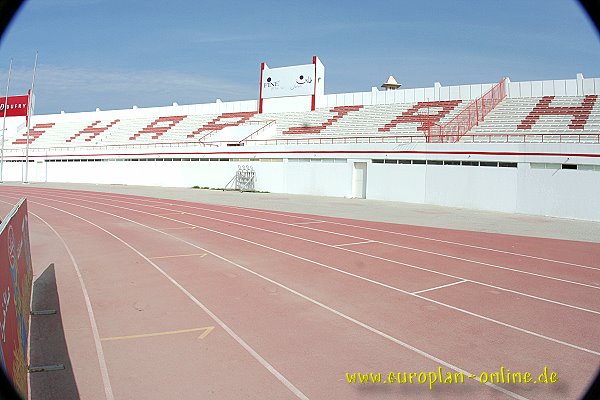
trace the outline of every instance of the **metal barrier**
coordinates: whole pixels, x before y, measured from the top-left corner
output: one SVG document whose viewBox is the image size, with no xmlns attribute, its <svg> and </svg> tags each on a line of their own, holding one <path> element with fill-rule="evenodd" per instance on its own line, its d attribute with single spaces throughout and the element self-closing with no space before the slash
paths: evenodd
<svg viewBox="0 0 600 400">
<path fill-rule="evenodd" d="M 249 141 L 247 140 L 251 140 L 251 138 L 257 135 L 261 132 L 265 130 L 269 127 L 277 123 L 276 122 L 275 120 L 268 120 L 267 123 L 238 142 L 239 145 L 243 145 Z M 250 122 L 255 122 L 253 121 L 247 121 Z"/>
<path fill-rule="evenodd" d="M 460 138 L 460 143 L 473 143 L 477 144 L 492 143 L 565 143 L 588 144 L 600 144 L 600 132 L 593 133 L 529 133 L 523 134 L 511 133 L 465 134 Z M 354 136 L 289 138 L 256 140 L 252 139 L 245 141 L 246 145 L 316 145 L 339 144 L 377 144 L 394 143 L 398 144 L 425 143 L 428 138 L 424 135 L 400 135 Z M 111 152 L 99 154 L 97 152 L 94 156 L 116 156 L 123 155 L 122 150 L 128 148 L 148 148 L 152 149 L 163 148 L 206 147 L 206 144 L 194 142 L 195 143 L 184 142 L 180 143 L 166 143 L 145 145 L 92 146 L 49 148 L 34 148 L 29 150 L 33 158 L 42 158 L 74 156 L 90 156 L 89 150 L 107 150 Z M 24 149 L 5 149 L 5 160 L 25 159 Z M 211 147 L 210 154 L 216 154 L 215 147 L 226 147 L 227 141 L 220 146 Z M 69 154 L 60 154 L 65 150 L 69 150 Z M 169 154 L 179 153 L 170 150 Z M 201 154 L 201 152 L 194 151 L 193 154 Z M 187 154 L 182 148 L 181 154 Z M 162 154 L 158 151 L 151 154 Z M 149 155 L 144 152 L 139 155 Z"/>
<path fill-rule="evenodd" d="M 225 185 L 225 189 L 229 189 L 233 185 L 233 189 L 240 191 L 254 191 L 255 189 L 256 173 L 251 165 L 238 165 L 238 168 L 234 177 Z"/>
<path fill-rule="evenodd" d="M 429 130 L 427 134 L 427 142 L 438 143 L 452 143 L 457 142 L 475 126 L 484 120 L 485 116 L 495 108 L 506 96 L 506 78 L 503 78 L 486 93 L 474 101 L 462 111 L 450 120 L 442 125 L 438 124 L 434 124 Z"/>
<path fill-rule="evenodd" d="M 256 174 L 252 166 L 246 165 L 239 165 L 236 173 L 235 182 L 235 186 L 236 190 L 243 191 L 255 191 L 255 186 Z"/>
</svg>

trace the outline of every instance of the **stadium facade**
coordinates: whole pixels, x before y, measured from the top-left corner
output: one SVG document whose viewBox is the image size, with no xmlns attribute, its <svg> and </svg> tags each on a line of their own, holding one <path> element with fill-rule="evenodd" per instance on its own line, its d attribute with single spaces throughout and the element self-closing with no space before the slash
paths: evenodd
<svg viewBox="0 0 600 400">
<path fill-rule="evenodd" d="M 324 94 L 325 69 L 316 56 L 311 64 L 279 68 L 261 67 L 260 96 L 255 100 L 119 110 L 34 115 L 28 135 L 26 117 L 8 117 L 4 146 L 3 181 L 94 183 L 242 189 L 284 193 L 363 198 L 600 221 L 600 208 L 595 204 L 600 195 L 600 87 L 600 78 L 584 78 L 580 73 L 575 79 L 517 82 L 504 78 L 496 83 L 443 86 L 435 82 L 434 87 L 334 94 Z"/>
</svg>

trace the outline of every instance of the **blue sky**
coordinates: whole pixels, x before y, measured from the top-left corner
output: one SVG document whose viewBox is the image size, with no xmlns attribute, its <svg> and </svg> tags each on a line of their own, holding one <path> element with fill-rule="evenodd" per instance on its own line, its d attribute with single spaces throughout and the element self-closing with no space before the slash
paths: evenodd
<svg viewBox="0 0 600 400">
<path fill-rule="evenodd" d="M 11 94 L 25 94 L 30 85 L 35 51 L 40 51 L 36 84 L 36 114 L 129 108 L 134 105 L 143 107 L 214 102 L 216 98 L 226 101 L 254 99 L 258 97 L 260 63 L 264 61 L 271 67 L 311 63 L 314 54 L 325 64 L 326 93 L 369 91 L 372 86 L 379 86 L 391 74 L 406 87 L 431 87 L 435 81 L 446 85 L 495 82 L 505 75 L 513 81 L 574 78 L 579 71 L 587 77 L 600 77 L 600 43 L 598 35 L 579 3 L 573 0 L 515 0 L 327 1 L 247 1 L 29 0 L 24 4 L 0 42 L 0 93 L 4 95 L 9 60 L 14 58 Z"/>
</svg>

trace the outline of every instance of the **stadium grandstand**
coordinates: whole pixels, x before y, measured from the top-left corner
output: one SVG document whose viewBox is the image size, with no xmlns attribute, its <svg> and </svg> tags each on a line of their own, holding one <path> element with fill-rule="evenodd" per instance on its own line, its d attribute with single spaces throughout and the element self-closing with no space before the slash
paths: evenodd
<svg viewBox="0 0 600 400">
<path fill-rule="evenodd" d="M 240 189 L 238 171 L 253 170 L 251 189 L 261 191 L 377 199 L 595 220 L 600 220 L 600 211 L 593 207 L 571 207 L 576 199 L 597 197 L 600 166 L 596 152 L 600 143 L 600 78 L 585 78 L 579 73 L 576 79 L 518 82 L 505 78 L 493 83 L 416 88 L 335 94 L 324 94 L 324 67 L 316 56 L 311 64 L 269 69 L 264 63 L 261 68 L 260 98 L 256 100 L 146 108 L 44 115 L 33 115 L 29 132 L 26 117 L 10 118 L 5 136 L 3 179 L 7 181 L 105 183 Z"/>
<path fill-rule="evenodd" d="M 0 102 L 0 276 L 3 318 L 0 324 L 0 400 L 131 399 L 334 399 L 600 399 L 600 189 L 600 82 L 591 53 L 595 44 L 578 37 L 583 20 L 566 16 L 564 2 L 504 2 L 487 6 L 438 1 L 426 6 L 404 2 L 367 3 L 205 2 L 166 3 L 30 1 L 5 53 L 10 54 L 5 97 Z M 0 1 L 0 35 L 21 1 Z M 334 93 L 325 93 L 325 67 L 315 52 L 331 60 Z M 36 49 L 32 75 L 18 61 Z M 258 58 L 270 54 L 288 65 L 271 68 Z"/>
</svg>

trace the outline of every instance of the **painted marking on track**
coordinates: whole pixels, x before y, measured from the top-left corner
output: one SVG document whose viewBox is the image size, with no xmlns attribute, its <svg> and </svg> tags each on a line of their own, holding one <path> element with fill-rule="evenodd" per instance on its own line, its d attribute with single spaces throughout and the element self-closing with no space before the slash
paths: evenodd
<svg viewBox="0 0 600 400">
<path fill-rule="evenodd" d="M 162 216 L 179 215 L 183 215 L 187 213 L 185 212 L 170 212 L 172 213 L 156 214 L 158 216 Z"/>
<path fill-rule="evenodd" d="M 416 294 L 411 293 L 384 283 L 367 278 L 312 260 L 258 243 L 232 235 L 214 230 L 206 227 L 198 226 L 198 228 L 225 236 L 233 238 L 265 248 L 327 268 L 368 282 L 419 298 L 466 314 L 534 336 L 593 354 L 600 355 L 600 352 L 585 348 L 556 339 L 478 314 Z M 570 307 L 598 314 L 599 312 L 538 297 L 519 292 L 514 291 L 475 281 L 467 280 L 467 282 L 483 284 L 482 285 L 535 298 L 553 303 Z M 162 231 L 133 220 L 104 211 L 80 205 L 59 200 L 53 200 L 61 203 L 68 204 L 114 216 L 158 232 Z M 220 256 L 183 239 L 172 235 L 163 231 L 162 233 L 221 258 Z M 374 258 L 381 259 L 423 270 L 427 269 L 371 255 L 363 254 Z M 119 206 L 110 205 L 117 208 L 124 209 L 150 215 L 156 215 L 151 213 Z M 240 266 L 239 267 L 263 278 L 271 282 L 271 280 L 255 272 Z M 35 203 L 73 215 L 66 211 L 41 203 L 35 202 Z M 165 217 L 170 220 L 194 226 L 194 224 Z M 437 272 L 439 274 L 455 278 L 459 277 Z M 223 258 L 225 260 L 238 266 L 238 264 Z M 322 244 L 311 240 L 299 238 L 300 239 Z M 351 250 L 346 250 L 355 253 L 364 254 Z M 158 267 L 153 264 L 153 266 L 163 273 Z M 98 226 L 89 221 L 84 220 L 93 225 Z M 323 244 L 332 248 L 334 246 Z M 77 218 L 84 219 L 81 217 L 77 216 Z M 255 229 L 266 230 L 260 228 Z M 110 204 L 101 203 L 105 205 Z"/>
<path fill-rule="evenodd" d="M 393 263 L 411 268 L 425 271 L 444 276 L 461 280 L 465 278 L 450 274 L 389 259 L 365 253 L 312 240 L 266 229 L 211 217 L 188 213 L 188 215 L 197 216 L 241 226 L 248 227 L 258 230 L 274 233 L 285 236 L 342 250 Z M 474 280 L 467 279 L 467 281 L 500 290 L 555 304 L 596 314 L 600 314 L 600 312 L 534 295 L 497 286 Z M 446 255 L 447 257 L 508 270 L 573 284 L 599 289 L 600 287 L 571 281 L 524 271 L 514 270 L 512 268 L 504 267 L 472 260 Z M 373 240 L 372 242 L 419 251 L 430 254 L 443 255 L 434 252 L 416 249 Z M 203 229 L 208 229 L 203 227 L 183 221 L 174 219 L 167 217 L 161 217 L 172 221 L 181 223 L 186 225 Z M 119 206 L 113 204 L 99 203 L 105 205 L 109 205 L 114 207 L 138 212 L 150 215 L 158 215 L 155 214 Z M 313 228 L 307 227 L 305 228 L 323 232 L 335 233 Z M 342 236 L 353 237 L 355 236 L 343 234 L 337 234 Z M 120 203 L 124 203 L 126 201 L 113 200 Z M 151 206 L 154 208 L 168 209 L 156 206 Z M 91 202 L 93 201 L 82 199 L 84 201 Z M 245 240 L 245 239 L 234 237 L 240 240 Z M 361 240 L 365 238 L 355 237 Z M 250 242 L 260 246 L 258 243 Z M 256 218 L 254 217 L 248 216 L 248 218 Z M 160 229 L 152 228 L 158 231 Z M 166 231 L 162 233 L 168 234 Z"/>
<path fill-rule="evenodd" d="M 160 259 L 171 258 L 186 257 L 190 257 L 194 256 L 201 257 L 201 258 L 206 256 L 208 254 L 206 253 L 191 253 L 191 254 L 171 255 L 163 256 L 149 257 L 149 259 Z"/>
<path fill-rule="evenodd" d="M 332 221 L 321 221 L 319 222 L 345 226 L 390 234 L 415 238 L 444 243 L 453 245 L 479 249 L 494 252 L 498 252 L 521 257 L 534 259 L 594 270 L 600 270 L 600 268 L 570 262 L 551 259 L 525 254 L 496 249 L 439 239 L 431 237 L 417 235 L 381 229 Z M 183 204 L 165 203 L 159 199 L 147 199 L 136 199 L 143 202 L 172 206 L 176 206 L 227 214 L 246 217 L 247 218 L 272 222 L 287 225 L 303 224 L 301 223 L 290 224 L 280 221 L 272 220 L 224 211 L 193 206 Z M 123 198 L 124 194 L 104 192 L 95 192 L 94 195 L 102 195 L 104 199 L 120 202 L 125 201 L 114 199 L 115 196 Z M 256 212 L 281 216 L 290 216 L 290 212 L 273 211 L 257 209 L 251 209 Z M 243 207 L 227 205 L 219 205 L 219 207 L 244 211 L 249 210 Z M 318 230 L 332 234 L 352 237 L 351 235 L 347 235 L 337 232 Z M 302 219 L 312 219 L 310 218 L 294 215 L 294 217 Z M 381 242 L 381 244 L 392 245 L 391 243 Z M 316 228 L 306 228 L 310 230 Z M 58 189 L 52 189 L 53 192 Z M 159 208 L 158 206 L 150 206 Z M 60 189 L 65 191 L 67 189 Z"/>
<path fill-rule="evenodd" d="M 410 293 L 413 294 L 419 294 L 447 287 L 459 284 L 461 283 L 468 282 L 467 280 L 459 280 L 461 281 L 454 282 L 449 284 L 443 285 L 438 286 L 427 289 L 422 290 L 413 292 Z"/>
<path fill-rule="evenodd" d="M 240 265 L 228 259 L 206 250 L 202 249 L 213 255 L 250 273 L 275 284 L 309 301 L 365 328 L 383 337 L 391 340 L 405 347 L 451 368 L 458 371 L 467 372 L 455 366 L 426 353 L 380 331 L 368 325 L 354 319 L 288 287 Z M 162 270 L 150 262 L 153 266 L 191 298 L 225 329 L 230 334 L 229 329 L 208 310 L 195 298 Z M 309 262 L 342 272 L 348 275 L 359 277 L 354 274 L 339 270 L 315 261 L 306 259 L 300 256 L 292 254 L 244 239 L 238 238 L 243 241 L 253 243 L 261 247 L 266 248 L 301 259 L 303 259 Z M 73 205 L 92 210 L 119 218 L 158 232 L 161 232 L 157 229 L 133 220 L 104 211 L 58 200 L 54 200 L 61 203 Z M 64 212 L 83 220 L 97 227 L 113 236 L 139 254 L 144 258 L 148 259 L 121 239 L 110 233 L 92 222 L 61 209 L 43 203 L 33 202 L 41 205 Z M 492 384 L 486 383 L 486 385 L 490 386 L 497 390 L 516 398 L 524 399 L 524 397 Z M 497 322 L 488 318 L 469 312 L 433 300 L 434 303 L 464 312 L 490 321 Z M 190 245 L 196 248 L 200 248 L 199 246 L 190 242 L 167 233 L 163 232 L 165 234 Z M 378 284 L 400 292 L 409 293 L 366 278 L 361 279 Z M 212 230 L 212 229 L 201 227 L 202 229 L 214 232 L 231 237 L 235 236 Z M 568 344 L 557 340 L 545 337 L 539 334 L 533 334 L 536 336 L 546 338 L 564 344 Z M 130 209 L 128 210 L 135 211 L 145 214 L 151 214 L 138 210 Z M 428 301 L 432 300 L 416 295 L 415 297 L 421 298 Z M 528 331 L 521 328 L 516 329 L 527 333 Z M 501 323 L 499 324 L 514 328 L 507 324 Z M 570 345 L 583 350 L 587 350 L 576 346 Z M 600 355 L 600 353 L 592 352 L 595 354 Z M 268 371 L 273 371 L 270 367 Z M 115 206 L 118 208 L 127 208 Z"/>
<path fill-rule="evenodd" d="M 396 235 L 414 238 L 460 246 L 479 249 L 492 252 L 497 252 L 515 256 L 540 260 L 594 270 L 600 270 L 600 268 L 564 261 L 540 257 L 527 254 L 519 253 L 498 249 L 439 239 L 432 237 L 418 235 L 401 232 L 391 231 L 379 228 L 374 228 L 366 226 L 338 222 L 332 220 L 320 222 L 362 229 Z M 220 213 L 235 215 L 242 215 L 225 211 L 191 206 L 183 204 L 177 206 L 201 210 L 205 210 Z M 289 216 L 289 212 L 285 212 L 269 210 L 253 209 L 255 212 L 280 216 Z M 241 211 L 247 211 L 243 207 L 228 205 L 219 205 L 220 207 L 233 209 Z M 262 220 L 282 224 L 287 224 L 281 221 L 276 221 L 258 217 L 246 216 L 248 218 Z M 158 199 L 151 200 L 145 198 L 144 201 L 159 204 L 164 204 Z M 338 232 L 322 231 L 337 235 L 350 236 Z M 110 193 L 101 193 L 107 196 L 114 201 Z M 310 218 L 295 215 L 296 218 L 308 219 Z M 379 243 L 392 245 L 389 243 L 381 242 Z M 307 227 L 307 229 L 316 229 Z M 504 233 L 496 232 L 500 234 Z"/>
<path fill-rule="evenodd" d="M 159 229 L 161 230 L 172 230 L 189 229 L 196 229 L 196 227 L 192 227 L 187 226 L 183 227 L 176 227 L 164 228 Z"/>
<path fill-rule="evenodd" d="M 370 241 L 385 245 L 424 253 L 477 264 L 543 278 L 549 279 L 596 289 L 600 289 L 600 286 L 582 283 L 522 270 L 464 258 L 422 249 L 375 240 Z M 548 259 L 527 255 L 482 247 L 420 236 L 354 225 L 330 221 L 321 221 L 321 222 L 366 229 L 376 231 L 445 243 L 503 253 L 551 262 L 580 267 L 595 270 L 600 270 L 599 268 L 561 261 Z M 286 225 L 296 225 L 302 223 L 293 224 L 250 216 L 209 209 L 182 205 L 182 206 L 195 209 L 206 210 L 220 213 L 229 214 Z M 307 226 L 306 229 L 313 230 L 350 238 L 362 239 L 366 238 L 316 228 L 312 228 Z M 197 216 L 221 221 L 225 221 L 215 218 L 200 215 L 192 213 L 186 213 L 191 216 Z M 239 225 L 246 226 L 260 230 L 266 230 L 255 226 L 241 224 L 230 221 L 226 221 Z M 278 215 L 288 215 L 286 214 L 278 214 L 262 210 L 253 210 L 256 211 Z M 311 241 L 309 239 L 296 237 L 291 235 L 286 235 L 302 240 Z M 167 210 L 171 209 L 157 206 L 149 206 L 151 207 Z M 121 203 L 126 201 L 117 200 L 113 200 Z M 149 215 L 161 215 L 151 213 Z M 239 207 L 231 207 L 233 208 L 240 209 Z M 481 283 L 477 281 L 472 282 Z M 184 222 L 176 220 L 178 222 Z M 368 256 L 372 255 L 364 254 Z"/>
<path fill-rule="evenodd" d="M 457 279 L 463 279 L 460 277 L 434 270 L 383 258 L 368 253 L 364 253 L 349 249 L 345 249 L 336 245 L 332 245 L 305 238 L 253 226 L 192 213 L 187 214 L 191 216 L 196 216 L 218 221 L 246 227 L 271 233 L 275 233 L 281 235 L 334 248 L 338 248 L 342 250 L 402 265 Z M 596 289 L 600 289 L 597 285 L 592 285 L 531 272 L 525 271 L 478 261 L 420 249 L 374 240 L 369 240 L 372 242 L 420 252 L 478 264 L 500 269 L 567 283 Z M 471 282 L 518 294 L 544 301 L 598 314 L 600 314 L 600 311 L 594 311 L 583 308 L 520 292 L 515 291 L 505 288 L 500 288 L 480 281 L 468 280 Z M 362 239 L 367 239 L 361 237 L 332 232 L 310 227 L 305 228 L 321 232 L 330 233 L 351 238 Z M 196 227 L 196 225 L 170 218 L 166 219 Z M 268 221 L 288 225 L 290 224 L 277 221 L 265 220 Z M 151 207 L 164 209 L 166 208 L 155 206 Z M 247 216 L 249 218 L 261 219 L 255 217 Z M 118 208 L 128 208 L 111 205 Z M 157 215 L 159 214 L 146 213 L 150 215 Z M 125 201 L 114 200 L 121 203 Z M 145 213 L 139 210 L 134 211 Z M 198 228 L 203 228 L 197 225 Z"/>
<path fill-rule="evenodd" d="M 214 328 L 214 326 L 209 327 L 205 328 L 205 331 L 196 339 L 200 340 L 204 339 Z"/>
<path fill-rule="evenodd" d="M 257 361 L 274 376 L 297 397 L 302 400 L 309 400 L 307 396 L 302 392 L 269 363 L 217 316 L 187 290 L 178 282 L 138 250 L 128 243 L 119 237 L 98 225 L 82 217 L 59 208 L 42 203 L 31 201 L 34 203 L 68 214 L 89 224 L 108 234 L 129 248 L 145 260 L 174 285 L 207 314 L 220 326 Z M 123 217 L 101 210 L 93 209 L 93 210 L 135 223 L 146 228 L 171 236 L 170 234 Z M 107 393 L 107 400 L 114 400 L 111 390 L 109 399 Z M 80 206 L 81 208 L 92 209 L 91 207 Z M 58 200 L 58 202 L 67 203 L 67 202 Z M 100 340 L 98 340 L 98 346 L 100 346 Z M 78 206 L 72 203 L 67 204 Z M 207 251 L 207 253 L 216 254 Z M 199 246 L 192 246 L 197 248 Z"/>
<path fill-rule="evenodd" d="M 342 250 L 349 252 L 354 253 L 408 267 L 429 272 L 440 275 L 461 280 L 465 278 L 422 267 L 393 260 L 354 250 L 327 244 L 312 240 L 266 229 L 238 223 L 200 215 L 187 213 L 188 215 L 197 216 L 219 221 L 252 228 L 258 230 L 274 233 L 285 236 Z M 474 280 L 466 279 L 467 281 L 500 290 L 555 304 L 596 314 L 600 314 L 600 311 L 596 311 L 533 295 L 497 286 Z M 600 289 L 599 287 L 565 280 L 523 271 L 519 271 L 523 273 L 544 277 L 550 279 L 591 287 L 595 289 Z M 186 225 L 203 229 L 208 229 L 198 225 L 192 224 L 187 222 L 166 217 L 161 217 L 172 221 L 181 223 Z M 119 206 L 112 204 L 101 203 L 101 204 L 138 212 L 150 215 L 157 215 L 155 214 Z M 400 246 L 378 241 L 372 240 L 372 242 L 391 245 L 397 247 L 412 249 L 404 246 Z M 485 263 L 469 260 L 459 258 L 459 259 L 485 265 L 493 265 Z M 429 251 L 419 250 L 425 253 L 438 254 Z M 314 228 L 306 227 L 308 229 L 322 231 Z M 151 207 L 169 210 L 158 206 Z M 510 268 L 502 267 L 498 268 L 511 270 Z M 343 236 L 354 237 L 350 235 L 340 234 Z M 126 201 L 115 200 L 117 202 L 122 203 Z M 83 201 L 92 202 L 92 201 L 83 199 Z M 240 240 L 245 240 L 245 239 L 234 237 Z M 458 257 L 448 256 L 452 259 Z M 355 237 L 361 240 L 365 238 Z M 166 231 L 162 233 L 168 234 Z M 257 243 L 250 242 L 259 245 Z"/>
<path fill-rule="evenodd" d="M 334 245 L 331 246 L 336 247 L 348 246 L 361 244 L 372 243 L 375 241 L 369 240 L 365 241 L 355 242 L 349 243 Z"/>
<path fill-rule="evenodd" d="M 326 221 L 322 221 L 318 220 L 316 221 L 299 222 L 294 223 L 290 223 L 290 225 L 300 225 L 309 224 L 322 223 Z"/>
<path fill-rule="evenodd" d="M 564 261 L 551 259 L 525 254 L 463 243 L 439 239 L 432 237 L 411 234 L 364 226 L 332 221 L 319 221 L 319 222 L 362 229 L 396 235 L 450 244 L 453 245 L 479 249 L 491 252 L 495 252 L 507 254 L 520 257 L 528 258 L 593 270 L 600 270 L 600 268 Z M 177 204 L 167 203 L 166 205 L 183 207 L 232 215 L 287 225 L 299 225 L 303 222 L 290 224 L 284 222 L 246 215 L 213 209 L 191 206 L 183 204 Z M 281 216 L 289 216 L 290 213 L 257 209 L 252 210 L 256 212 Z M 354 236 L 332 231 L 321 230 L 314 228 L 307 227 L 307 229 L 312 229 L 332 234 L 350 237 Z M 227 205 L 219 205 L 220 207 L 233 209 L 241 211 L 247 211 L 247 209 L 242 207 Z M 111 193 L 101 193 L 110 200 L 121 202 L 124 201 L 114 199 Z M 165 205 L 160 201 L 147 199 L 143 199 L 145 202 Z M 385 242 L 378 242 L 382 244 L 394 246 L 394 244 Z M 311 219 L 295 215 L 293 217 L 304 219 Z M 314 223 L 312 220 L 307 223 Z M 157 206 L 151 206 L 155 207 L 161 208 Z"/>
<path fill-rule="evenodd" d="M 108 341 L 127 340 L 132 339 L 153 337 L 171 335 L 181 334 L 186 333 L 203 331 L 203 333 L 196 339 L 200 340 L 204 339 L 216 327 L 212 326 L 196 328 L 189 329 L 170 331 L 150 333 L 134 335 L 124 336 L 117 336 L 113 337 L 101 338 L 101 341 Z"/>
</svg>

